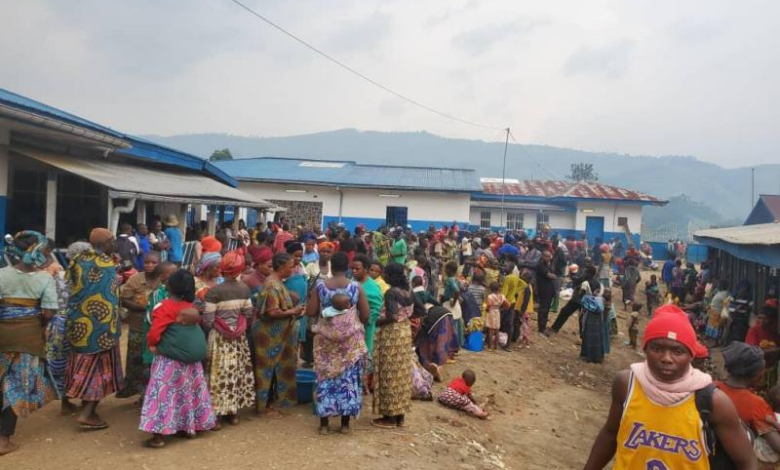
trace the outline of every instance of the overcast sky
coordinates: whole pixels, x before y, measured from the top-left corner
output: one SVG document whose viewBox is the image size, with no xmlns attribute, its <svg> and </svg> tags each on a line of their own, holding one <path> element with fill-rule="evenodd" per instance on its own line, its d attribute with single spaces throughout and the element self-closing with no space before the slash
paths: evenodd
<svg viewBox="0 0 780 470">
<path fill-rule="evenodd" d="M 512 128 L 517 141 L 575 148 L 637 154 L 685 154 L 727 166 L 780 162 L 780 2 L 741 0 L 521 1 L 477 0 L 244 0 L 248 5 L 331 54 L 387 86 L 445 112 L 493 126 Z M 29 0 L 4 3 L 0 36 L 0 86 L 129 133 L 165 135 L 206 132 L 267 136 L 290 135 L 351 127 L 368 130 L 427 131 L 451 137 L 497 140 L 497 132 L 458 124 L 409 105 L 332 65 L 226 0 L 78 0 Z"/>
</svg>

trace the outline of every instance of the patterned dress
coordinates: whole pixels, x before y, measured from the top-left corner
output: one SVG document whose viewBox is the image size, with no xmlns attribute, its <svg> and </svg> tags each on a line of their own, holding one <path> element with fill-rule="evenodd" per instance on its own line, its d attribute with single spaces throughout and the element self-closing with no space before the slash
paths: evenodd
<svg viewBox="0 0 780 470">
<path fill-rule="evenodd" d="M 211 288 L 206 295 L 203 320 L 203 327 L 208 332 L 208 348 L 207 371 L 212 403 L 215 413 L 220 416 L 236 414 L 241 409 L 251 407 L 254 403 L 255 382 L 252 368 L 251 355 L 246 335 L 246 329 L 252 310 L 249 287 L 233 278 Z"/>
<path fill-rule="evenodd" d="M 120 389 L 123 383 L 123 376 L 119 346 L 120 337 L 118 287 L 116 265 L 111 257 L 89 249 L 78 256 L 71 265 L 66 277 L 72 288 L 68 306 L 67 334 L 72 350 L 67 367 L 65 381 L 66 395 L 70 398 L 77 398 L 89 401 L 98 401 Z"/>
<path fill-rule="evenodd" d="M 143 360 L 144 342 L 144 325 L 146 310 L 128 310 L 128 322 L 129 326 L 128 337 L 128 345 L 126 359 L 124 387 L 117 394 L 117 398 L 127 398 L 137 395 L 144 395 L 149 375 L 149 371 Z M 145 272 L 135 274 L 122 286 L 120 291 L 122 300 L 130 300 L 143 305 L 148 305 L 150 294 L 157 289 L 155 285 L 147 281 Z"/>
<path fill-rule="evenodd" d="M 362 408 L 362 387 L 363 370 L 367 355 L 364 327 L 360 322 L 356 308 L 360 295 L 360 288 L 357 282 L 352 281 L 348 286 L 338 289 L 331 289 L 323 282 L 319 282 L 316 287 L 319 297 L 321 311 L 331 306 L 333 295 L 344 294 L 350 298 L 350 309 L 344 314 L 330 318 L 320 317 L 315 327 L 314 348 L 315 369 L 317 376 L 316 399 L 316 412 L 319 418 L 338 416 L 358 416 Z"/>
<path fill-rule="evenodd" d="M 403 415 L 411 409 L 412 380 L 412 360 L 409 352 L 412 347 L 412 335 L 409 319 L 412 314 L 414 306 L 414 296 L 407 291 L 394 287 L 387 292 L 383 309 L 386 315 L 394 317 L 396 321 L 383 325 L 377 334 L 374 353 L 375 377 L 375 391 L 373 399 L 373 406 L 374 412 L 388 417 Z"/>
<path fill-rule="evenodd" d="M 4 412 L 8 409 L 13 410 L 15 415 L 25 417 L 42 407 L 49 401 L 58 395 L 53 380 L 46 367 L 45 352 L 41 323 L 41 309 L 58 310 L 58 303 L 54 280 L 45 272 L 24 273 L 11 266 L 0 269 L 0 296 L 3 300 L 0 304 L 0 390 L 2 401 L 0 407 Z"/>
<path fill-rule="evenodd" d="M 57 263 L 52 263 L 46 270 L 54 280 L 57 293 L 59 307 L 56 314 L 48 323 L 46 333 L 46 356 L 48 369 L 54 380 L 59 395 L 64 396 L 64 387 L 65 373 L 70 352 L 70 347 L 66 333 L 68 299 L 70 295 L 70 288 L 65 280 L 64 269 Z"/>
<path fill-rule="evenodd" d="M 272 398 L 276 395 L 282 408 L 294 406 L 297 402 L 297 384 L 296 380 L 297 360 L 297 339 L 295 329 L 295 318 L 271 318 L 265 313 L 276 309 L 287 310 L 295 307 L 286 287 L 276 279 L 271 278 L 266 281 L 255 302 L 258 314 L 253 326 L 255 365 L 256 403 L 257 411 L 264 411 Z M 271 389 L 275 384 L 275 390 Z"/>
</svg>

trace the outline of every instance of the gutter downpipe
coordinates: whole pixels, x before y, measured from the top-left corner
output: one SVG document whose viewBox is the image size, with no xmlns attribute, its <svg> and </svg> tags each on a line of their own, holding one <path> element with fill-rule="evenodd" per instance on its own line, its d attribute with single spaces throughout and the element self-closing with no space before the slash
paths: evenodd
<svg viewBox="0 0 780 470">
<path fill-rule="evenodd" d="M 339 202 L 338 219 L 338 223 L 342 223 L 343 200 L 343 193 L 342 188 L 338 187 L 336 188 L 339 193 Z"/>
<path fill-rule="evenodd" d="M 137 198 L 131 198 L 126 206 L 113 207 L 109 230 L 110 230 L 113 235 L 117 232 L 119 219 L 119 215 L 128 213 L 134 211 Z"/>
</svg>

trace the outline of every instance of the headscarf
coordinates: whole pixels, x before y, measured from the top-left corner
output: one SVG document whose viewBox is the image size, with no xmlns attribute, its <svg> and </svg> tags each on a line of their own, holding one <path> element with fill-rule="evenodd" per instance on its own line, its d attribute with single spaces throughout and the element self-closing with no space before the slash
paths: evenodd
<svg viewBox="0 0 780 470">
<path fill-rule="evenodd" d="M 272 249 L 266 246 L 251 245 L 248 247 L 248 251 L 252 259 L 253 264 L 257 265 L 266 263 L 272 259 L 273 255 Z"/>
<path fill-rule="evenodd" d="M 72 261 L 79 255 L 84 252 L 89 250 L 92 248 L 90 243 L 82 241 L 78 241 L 69 245 L 67 249 L 67 255 L 68 259 Z"/>
<path fill-rule="evenodd" d="M 95 245 L 102 244 L 114 238 L 113 234 L 108 229 L 104 228 L 95 228 L 90 232 L 89 239 L 90 244 Z"/>
<path fill-rule="evenodd" d="M 213 267 L 220 264 L 222 257 L 218 250 L 217 252 L 205 252 L 202 256 L 196 268 L 196 275 L 200 276 L 201 275 Z"/>
<path fill-rule="evenodd" d="M 219 253 L 222 249 L 222 243 L 213 236 L 206 236 L 201 240 L 201 244 L 203 249 L 203 253 L 209 253 L 214 252 Z"/>
<path fill-rule="evenodd" d="M 335 250 L 335 246 L 336 245 L 331 242 L 325 241 L 318 244 L 318 251 L 320 251 L 324 249 L 330 249 L 331 251 Z"/>
<path fill-rule="evenodd" d="M 236 277 L 244 271 L 246 265 L 245 256 L 242 254 L 235 251 L 230 251 L 224 255 L 219 265 L 221 271 L 225 276 L 232 277 Z"/>
<path fill-rule="evenodd" d="M 17 259 L 25 265 L 40 268 L 46 264 L 47 259 L 43 252 L 48 245 L 48 239 L 42 234 L 38 232 L 29 230 L 19 232 L 15 235 L 14 240 L 21 238 L 33 237 L 36 239 L 36 243 L 32 245 L 26 250 L 22 250 L 14 244 L 8 246 L 8 250 L 9 254 Z"/>
</svg>

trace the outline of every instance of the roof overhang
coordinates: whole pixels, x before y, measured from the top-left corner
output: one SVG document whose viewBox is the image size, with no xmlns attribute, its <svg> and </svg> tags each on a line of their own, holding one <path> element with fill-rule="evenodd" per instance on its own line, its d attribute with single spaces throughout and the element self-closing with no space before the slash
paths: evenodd
<svg viewBox="0 0 780 470">
<path fill-rule="evenodd" d="M 83 158 L 30 148 L 12 147 L 12 152 L 28 157 L 66 172 L 83 177 L 108 188 L 110 197 L 125 198 L 136 198 L 140 200 L 195 204 L 239 206 L 273 210 L 283 210 L 275 205 L 205 176 L 188 172 L 172 172 L 111 161 L 88 158 Z"/>
<path fill-rule="evenodd" d="M 532 203 L 505 201 L 503 204 L 499 201 L 484 201 L 472 200 L 470 203 L 470 207 L 474 208 L 499 209 L 503 207 L 507 210 L 520 210 L 546 212 L 562 212 L 571 211 L 571 209 L 566 207 L 550 204 Z"/>
<path fill-rule="evenodd" d="M 694 240 L 705 245 L 724 251 L 740 259 L 776 268 L 780 267 L 780 223 L 771 223 L 754 225 L 701 230 L 694 233 Z"/>
</svg>

